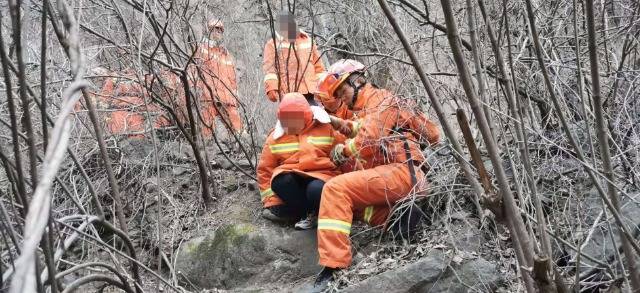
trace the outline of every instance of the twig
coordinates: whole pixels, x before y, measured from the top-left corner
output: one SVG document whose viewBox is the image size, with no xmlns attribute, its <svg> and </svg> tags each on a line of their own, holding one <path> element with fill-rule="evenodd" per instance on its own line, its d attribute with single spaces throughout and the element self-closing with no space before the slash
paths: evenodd
<svg viewBox="0 0 640 293">
<path fill-rule="evenodd" d="M 16 262 L 16 267 L 12 284 L 11 292 L 16 293 L 35 290 L 34 284 L 36 275 L 34 263 L 36 250 L 39 241 L 43 234 L 49 218 L 51 199 L 50 189 L 54 178 L 63 159 L 70 134 L 71 123 L 68 117 L 79 97 L 78 92 L 89 84 L 85 81 L 80 80 L 72 83 L 63 93 L 65 100 L 60 113 L 52 130 L 51 142 L 47 149 L 44 160 L 42 177 L 35 190 L 31 208 L 28 213 L 25 219 L 25 229 L 24 233 L 25 237 L 22 249 L 22 253 Z"/>
</svg>

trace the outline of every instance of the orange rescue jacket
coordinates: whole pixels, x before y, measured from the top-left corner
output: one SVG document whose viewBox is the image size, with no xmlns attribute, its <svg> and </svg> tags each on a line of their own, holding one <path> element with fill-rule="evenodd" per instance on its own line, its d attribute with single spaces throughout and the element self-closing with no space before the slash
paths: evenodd
<svg viewBox="0 0 640 293">
<path fill-rule="evenodd" d="M 344 154 L 350 157 L 354 157 L 359 159 L 365 169 L 390 163 L 407 162 L 408 158 L 405 146 L 405 139 L 408 145 L 408 150 L 412 160 L 416 162 L 421 162 L 425 159 L 415 137 L 409 132 L 396 132 L 398 125 L 405 125 L 406 113 L 412 112 L 403 108 L 404 103 L 387 90 L 377 88 L 370 84 L 366 84 L 359 92 L 356 100 L 352 108 L 359 120 L 352 122 L 352 137 L 345 142 Z M 440 132 L 434 122 L 428 121 L 427 126 L 429 130 L 429 141 L 437 140 Z"/>
<path fill-rule="evenodd" d="M 206 102 L 218 102 L 230 106 L 237 106 L 237 83 L 235 69 L 235 64 L 233 56 L 225 48 L 214 45 L 212 41 L 206 39 L 199 47 L 197 52 L 194 57 L 197 63 L 201 64 L 200 69 L 202 74 L 202 78 L 196 78 L 196 85 L 202 94 L 201 101 Z M 206 85 L 202 82 L 206 82 Z"/>
<path fill-rule="evenodd" d="M 319 52 L 311 37 L 308 34 L 301 31 L 293 44 L 277 35 L 274 43 L 274 38 L 268 40 L 264 48 L 263 57 L 264 84 L 266 92 L 277 90 L 283 95 L 290 92 L 298 92 L 304 94 L 311 93 L 315 90 L 317 83 L 319 74 L 323 72 L 325 68 L 321 61 Z M 276 62 L 276 51 L 278 58 Z"/>
<path fill-rule="evenodd" d="M 282 202 L 271 189 L 271 180 L 283 172 L 293 172 L 325 181 L 340 174 L 339 168 L 330 160 L 330 152 L 335 145 L 344 142 L 345 137 L 333 129 L 330 123 L 324 123 L 314 120 L 312 125 L 308 127 L 299 135 L 282 134 L 282 130 L 278 131 L 278 125 L 269 135 L 264 145 L 257 169 L 257 177 L 262 201 L 265 208 L 282 204 Z"/>
</svg>

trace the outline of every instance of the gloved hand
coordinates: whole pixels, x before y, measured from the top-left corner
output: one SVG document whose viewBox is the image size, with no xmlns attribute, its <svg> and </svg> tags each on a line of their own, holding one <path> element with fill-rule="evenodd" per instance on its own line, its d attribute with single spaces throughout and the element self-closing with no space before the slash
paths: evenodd
<svg viewBox="0 0 640 293">
<path fill-rule="evenodd" d="M 348 124 L 343 120 L 337 117 L 330 115 L 331 124 L 334 129 L 338 131 L 344 135 L 350 138 L 352 133 L 351 129 Z"/>
<path fill-rule="evenodd" d="M 267 92 L 267 96 L 271 102 L 277 102 L 279 97 L 278 94 L 279 93 L 275 90 L 272 90 Z"/>
<path fill-rule="evenodd" d="M 347 161 L 347 157 L 344 154 L 344 148 L 345 148 L 344 144 L 336 144 L 333 149 L 332 149 L 330 154 L 331 158 L 332 161 L 338 166 L 342 165 L 343 163 Z"/>
</svg>

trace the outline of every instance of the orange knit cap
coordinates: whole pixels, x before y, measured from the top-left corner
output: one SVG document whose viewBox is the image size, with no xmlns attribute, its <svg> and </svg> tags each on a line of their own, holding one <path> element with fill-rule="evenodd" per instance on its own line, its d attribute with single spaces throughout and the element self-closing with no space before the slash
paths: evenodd
<svg viewBox="0 0 640 293">
<path fill-rule="evenodd" d="M 299 117 L 304 118 L 305 126 L 309 126 L 313 119 L 313 113 L 307 101 L 303 95 L 297 92 L 294 92 L 285 94 L 282 100 L 279 105 L 277 115 L 279 119 L 283 120 L 283 119 Z"/>
</svg>

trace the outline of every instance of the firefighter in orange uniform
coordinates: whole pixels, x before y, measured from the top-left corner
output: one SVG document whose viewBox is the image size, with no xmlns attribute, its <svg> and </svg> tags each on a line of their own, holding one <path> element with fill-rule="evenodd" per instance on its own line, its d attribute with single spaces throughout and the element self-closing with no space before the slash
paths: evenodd
<svg viewBox="0 0 640 293">
<path fill-rule="evenodd" d="M 105 119 L 109 133 L 115 135 L 126 135 L 130 138 L 144 138 L 145 126 L 143 91 L 133 72 L 129 71 L 125 71 L 115 76 L 106 79 L 100 92 L 96 94 L 99 100 L 105 101 L 98 105 L 104 105 L 104 109 L 99 110 L 108 112 Z"/>
<path fill-rule="evenodd" d="M 329 115 L 321 108 L 317 106 L 310 106 L 302 94 L 298 93 L 287 93 L 278 108 L 278 121 L 275 128 L 269 135 L 263 148 L 257 170 L 258 183 L 264 208 L 263 217 L 273 220 L 279 220 L 289 217 L 302 219 L 294 226 L 298 229 L 309 229 L 315 227 L 321 192 L 326 181 L 340 173 L 337 167 L 331 160 L 329 156 L 333 147 L 343 142 L 346 138 L 333 129 L 330 123 Z"/>
<path fill-rule="evenodd" d="M 318 221 L 318 240 L 319 262 L 324 268 L 316 279 L 315 289 L 319 290 L 325 288 L 332 279 L 335 270 L 348 267 L 352 260 L 349 235 L 353 218 L 362 220 L 372 226 L 379 226 L 384 224 L 389 216 L 393 205 L 413 192 L 426 190 L 426 184 L 423 165 L 424 158 L 417 139 L 411 131 L 401 131 L 414 117 L 409 115 L 401 100 L 388 91 L 376 87 L 366 81 L 364 74 L 364 65 L 354 60 L 340 60 L 329 68 L 328 72 L 319 83 L 319 90 L 342 101 L 352 111 L 358 116 L 359 121 L 342 121 L 349 125 L 351 138 L 343 144 L 338 144 L 332 151 L 332 159 L 337 165 L 349 158 L 358 159 L 363 169 L 334 177 L 325 184 L 322 195 Z M 413 204 L 398 221 L 388 228 L 406 235 L 417 226 L 422 212 Z M 436 125 L 428 120 L 424 120 L 427 142 L 434 144 L 439 140 L 439 131 Z"/>
<path fill-rule="evenodd" d="M 321 60 L 317 47 L 314 43 L 312 37 L 298 28 L 294 17 L 291 13 L 285 12 L 278 15 L 278 23 L 275 38 L 270 38 L 265 45 L 263 55 L 264 85 L 267 97 L 273 102 L 280 101 L 283 95 L 290 92 L 298 92 L 304 95 L 308 102 L 313 105 L 317 105 L 312 94 L 317 85 L 318 75 L 325 70 Z"/>
<path fill-rule="evenodd" d="M 224 25 L 222 21 L 218 19 L 211 19 L 207 24 L 209 34 L 201 43 L 194 57 L 196 62 L 199 66 L 197 72 L 193 72 L 192 80 L 195 80 L 195 85 L 200 95 L 202 119 L 205 124 L 202 134 L 209 135 L 214 128 L 216 116 L 220 116 L 227 129 L 232 130 L 239 134 L 243 133 L 243 124 L 238 110 L 237 89 L 237 84 L 234 58 L 222 44 L 222 40 L 224 31 Z"/>
</svg>

